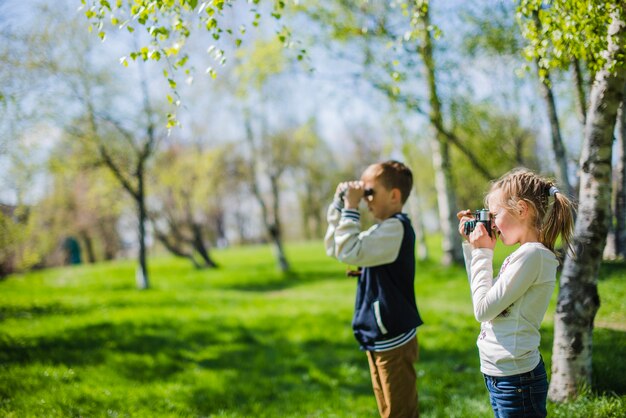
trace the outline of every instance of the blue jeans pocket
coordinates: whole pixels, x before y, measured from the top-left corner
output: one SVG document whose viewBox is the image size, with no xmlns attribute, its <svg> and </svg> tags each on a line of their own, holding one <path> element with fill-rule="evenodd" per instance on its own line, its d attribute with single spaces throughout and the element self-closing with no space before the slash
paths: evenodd
<svg viewBox="0 0 626 418">
<path fill-rule="evenodd" d="M 510 417 L 536 417 L 541 418 L 546 417 L 547 413 L 546 406 L 548 387 L 547 375 L 539 370 L 535 369 L 535 372 L 540 372 L 531 377 L 526 375 L 518 375 L 503 377 L 497 377 L 485 376 L 485 382 L 490 395 L 490 399 L 495 416 L 499 418 Z"/>
</svg>

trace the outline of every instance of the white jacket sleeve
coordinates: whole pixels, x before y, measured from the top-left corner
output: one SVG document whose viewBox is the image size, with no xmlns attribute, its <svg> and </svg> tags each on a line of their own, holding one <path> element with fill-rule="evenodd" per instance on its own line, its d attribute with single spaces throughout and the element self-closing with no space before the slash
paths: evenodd
<svg viewBox="0 0 626 418">
<path fill-rule="evenodd" d="M 483 322 L 492 320 L 522 296 L 535 281 L 542 271 L 542 258 L 539 252 L 526 252 L 514 253 L 505 261 L 499 277 L 494 283 L 492 268 L 493 250 L 481 248 L 471 251 L 470 278 L 470 283 L 475 316 L 478 321 Z"/>
<path fill-rule="evenodd" d="M 359 212 L 355 210 L 344 209 L 334 231 L 334 256 L 339 260 L 347 264 L 364 267 L 376 266 L 391 263 L 397 259 L 403 238 L 404 230 L 401 221 L 395 218 L 389 218 L 365 231 L 361 232 L 361 225 Z"/>
<path fill-rule="evenodd" d="M 327 212 L 327 216 L 328 228 L 325 236 L 324 241 L 327 256 L 335 257 L 335 231 L 339 222 L 341 215 L 342 206 L 339 201 L 334 201 L 328 208 Z"/>
</svg>

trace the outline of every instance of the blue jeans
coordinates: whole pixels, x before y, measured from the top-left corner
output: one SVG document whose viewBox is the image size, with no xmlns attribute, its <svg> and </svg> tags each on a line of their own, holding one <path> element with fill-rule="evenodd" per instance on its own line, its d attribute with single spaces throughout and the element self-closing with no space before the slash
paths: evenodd
<svg viewBox="0 0 626 418">
<path fill-rule="evenodd" d="M 524 418 L 535 417 L 542 418 L 547 416 L 546 404 L 548 388 L 548 382 L 545 368 L 542 358 L 534 370 L 526 373 L 511 376 L 499 377 L 484 375 L 485 382 L 490 396 L 490 401 L 496 418 L 510 418 L 517 417 Z"/>
</svg>

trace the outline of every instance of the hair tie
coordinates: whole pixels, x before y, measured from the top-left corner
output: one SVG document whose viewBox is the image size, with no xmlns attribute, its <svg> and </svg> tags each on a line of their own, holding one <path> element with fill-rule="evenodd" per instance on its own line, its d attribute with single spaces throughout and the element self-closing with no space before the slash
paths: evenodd
<svg viewBox="0 0 626 418">
<path fill-rule="evenodd" d="M 555 186 L 551 186 L 549 190 L 549 194 L 550 196 L 554 196 L 556 193 L 560 193 L 560 191 Z"/>
</svg>

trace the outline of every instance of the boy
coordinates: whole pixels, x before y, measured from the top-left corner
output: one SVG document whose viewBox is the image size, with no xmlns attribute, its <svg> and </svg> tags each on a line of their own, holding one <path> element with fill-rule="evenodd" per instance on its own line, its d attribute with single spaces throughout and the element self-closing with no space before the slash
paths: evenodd
<svg viewBox="0 0 626 418">
<path fill-rule="evenodd" d="M 396 160 L 370 165 L 363 173 L 360 181 L 343 182 L 338 185 L 334 200 L 329 208 L 327 217 L 329 225 L 325 239 L 326 253 L 347 264 L 361 266 L 356 295 L 355 311 L 352 325 L 355 336 L 362 350 L 366 351 L 369 363 L 373 387 L 381 417 L 415 417 L 419 415 L 414 364 L 418 356 L 418 348 L 416 328 L 423 323 L 417 309 L 414 292 L 415 254 L 415 235 L 408 216 L 401 212 L 412 188 L 412 174 L 409 168 Z M 369 209 L 379 222 L 366 231 L 361 231 L 360 216 L 358 206 L 361 199 L 365 199 Z"/>
</svg>

